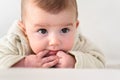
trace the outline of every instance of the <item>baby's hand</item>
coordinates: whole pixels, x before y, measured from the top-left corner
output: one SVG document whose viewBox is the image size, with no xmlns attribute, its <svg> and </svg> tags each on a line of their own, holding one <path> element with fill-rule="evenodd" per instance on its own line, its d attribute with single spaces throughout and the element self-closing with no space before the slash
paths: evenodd
<svg viewBox="0 0 120 80">
<path fill-rule="evenodd" d="M 49 68 L 56 65 L 58 62 L 58 57 L 54 55 L 53 56 L 49 56 L 45 57 L 47 55 L 48 51 L 45 51 L 41 52 L 36 55 L 30 55 L 25 58 L 25 67 L 31 67 L 44 68 Z"/>
<path fill-rule="evenodd" d="M 74 68 L 75 64 L 75 58 L 71 55 L 62 51 L 60 51 L 56 54 L 59 58 L 59 61 L 57 65 L 54 67 L 59 68 Z"/>
</svg>

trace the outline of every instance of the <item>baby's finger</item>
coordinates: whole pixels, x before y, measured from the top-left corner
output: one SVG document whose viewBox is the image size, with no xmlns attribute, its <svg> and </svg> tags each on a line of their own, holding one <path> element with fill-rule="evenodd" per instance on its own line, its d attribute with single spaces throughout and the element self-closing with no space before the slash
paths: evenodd
<svg viewBox="0 0 120 80">
<path fill-rule="evenodd" d="M 49 51 L 47 50 L 43 51 L 42 51 L 37 54 L 38 57 L 41 58 L 47 55 Z"/>
<path fill-rule="evenodd" d="M 57 56 L 48 56 L 50 57 L 46 57 L 42 59 L 42 64 L 43 68 L 49 68 L 56 65 L 58 62 L 59 61 Z"/>
<path fill-rule="evenodd" d="M 44 57 L 42 60 L 43 65 L 45 63 L 46 63 L 50 62 L 59 58 L 56 56 L 50 56 L 48 57 Z"/>
<path fill-rule="evenodd" d="M 52 61 L 47 63 L 43 64 L 43 68 L 50 68 L 56 65 L 57 63 L 58 65 L 58 59 L 56 59 Z"/>
</svg>

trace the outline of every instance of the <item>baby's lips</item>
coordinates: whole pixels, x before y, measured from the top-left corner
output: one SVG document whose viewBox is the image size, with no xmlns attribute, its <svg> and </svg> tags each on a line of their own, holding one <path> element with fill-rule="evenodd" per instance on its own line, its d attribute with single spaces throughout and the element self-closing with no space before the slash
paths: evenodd
<svg viewBox="0 0 120 80">
<path fill-rule="evenodd" d="M 47 54 L 52 55 L 56 55 L 58 51 L 49 51 L 49 53 Z"/>
</svg>

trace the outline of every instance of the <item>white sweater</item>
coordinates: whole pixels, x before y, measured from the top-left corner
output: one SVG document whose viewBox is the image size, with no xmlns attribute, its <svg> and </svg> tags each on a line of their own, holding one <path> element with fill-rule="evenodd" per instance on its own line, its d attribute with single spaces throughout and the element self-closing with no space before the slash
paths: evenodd
<svg viewBox="0 0 120 80">
<path fill-rule="evenodd" d="M 30 55 L 26 53 L 31 53 L 31 49 L 28 43 L 28 41 L 25 36 L 24 34 L 19 27 L 16 21 L 12 26 L 8 32 L 4 37 L 0 38 L 0 68 L 9 68 L 14 64 L 21 60 L 22 59 L 27 55 Z M 76 38 L 75 43 L 72 50 L 68 52 L 70 52 L 73 56 L 74 55 L 76 60 L 75 67 L 76 68 L 104 68 L 105 64 L 104 55 L 90 42 L 84 37 L 79 34 L 77 34 Z"/>
</svg>

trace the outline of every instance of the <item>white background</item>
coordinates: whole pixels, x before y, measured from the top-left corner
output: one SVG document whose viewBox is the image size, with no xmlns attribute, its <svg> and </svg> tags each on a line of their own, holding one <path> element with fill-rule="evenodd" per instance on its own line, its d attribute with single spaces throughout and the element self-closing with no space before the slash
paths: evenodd
<svg viewBox="0 0 120 80">
<path fill-rule="evenodd" d="M 77 0 L 78 2 L 79 15 L 80 25 L 80 30 L 82 33 L 84 35 L 98 46 L 103 52 L 106 57 L 107 62 L 119 63 L 120 64 L 120 30 L 120 0 Z M 1 0 L 0 3 L 0 37 L 1 37 L 6 33 L 8 29 L 12 24 L 15 20 L 20 18 L 20 0 Z"/>
<path fill-rule="evenodd" d="M 103 51 L 106 57 L 108 64 L 109 62 L 114 63 L 119 63 L 120 65 L 120 0 L 78 0 L 79 10 L 79 18 L 81 22 L 80 26 L 81 28 L 81 32 L 89 38 L 100 47 Z"/>
</svg>

